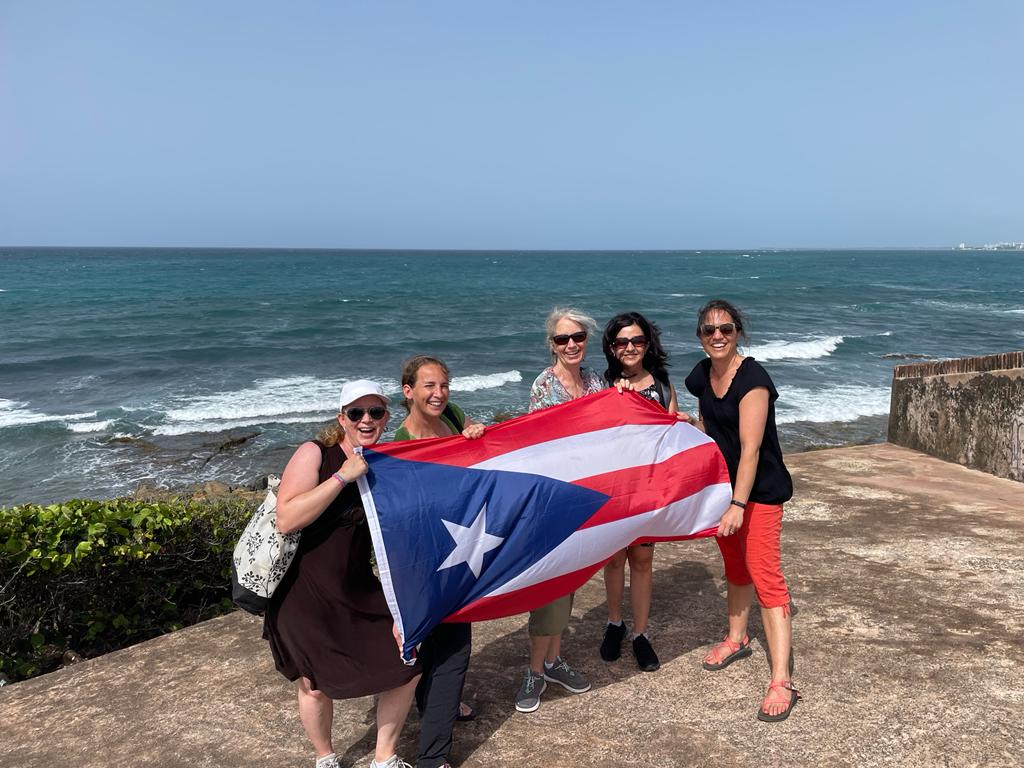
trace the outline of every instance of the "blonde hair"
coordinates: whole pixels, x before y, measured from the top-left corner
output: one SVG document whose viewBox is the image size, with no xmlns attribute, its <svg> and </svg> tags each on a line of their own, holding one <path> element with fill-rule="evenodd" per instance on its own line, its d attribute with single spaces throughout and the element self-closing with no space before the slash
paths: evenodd
<svg viewBox="0 0 1024 768">
<path fill-rule="evenodd" d="M 325 425 L 319 432 L 316 439 L 326 447 L 330 447 L 339 443 L 344 439 L 344 431 L 337 419 Z"/>
</svg>

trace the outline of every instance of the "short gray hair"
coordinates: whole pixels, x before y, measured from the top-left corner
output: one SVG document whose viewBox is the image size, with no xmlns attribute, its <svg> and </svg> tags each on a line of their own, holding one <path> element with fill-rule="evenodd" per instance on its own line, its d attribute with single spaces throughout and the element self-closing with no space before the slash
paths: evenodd
<svg viewBox="0 0 1024 768">
<path fill-rule="evenodd" d="M 587 331 L 589 337 L 596 337 L 598 330 L 597 323 L 593 318 L 577 308 L 571 307 L 556 307 L 547 315 L 545 341 L 550 350 L 552 343 L 551 338 L 554 334 L 558 322 L 564 318 L 575 322 Z"/>
</svg>

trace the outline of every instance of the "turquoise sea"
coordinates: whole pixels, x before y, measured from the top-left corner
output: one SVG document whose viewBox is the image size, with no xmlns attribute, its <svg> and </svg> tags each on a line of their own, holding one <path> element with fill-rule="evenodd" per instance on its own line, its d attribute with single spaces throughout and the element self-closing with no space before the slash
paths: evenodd
<svg viewBox="0 0 1024 768">
<path fill-rule="evenodd" d="M 411 354 L 429 353 L 445 358 L 453 373 L 453 398 L 478 420 L 524 410 L 531 381 L 548 362 L 543 327 L 545 315 L 555 303 L 577 305 L 603 322 L 618 310 L 639 310 L 660 324 L 678 385 L 702 355 L 694 333 L 696 309 L 708 298 L 726 297 L 748 312 L 751 339 L 746 351 L 765 364 L 779 388 L 778 419 L 786 451 L 885 439 L 892 366 L 917 360 L 994 353 L 1024 348 L 1024 253 L 994 251 L 825 251 L 477 252 L 296 250 L 0 248 L 0 505 L 126 494 L 144 480 L 170 487 L 210 479 L 247 483 L 268 472 L 279 472 L 294 446 L 332 415 L 344 379 L 372 377 L 397 393 L 400 364 Z M 603 372 L 603 356 L 595 343 L 588 361 Z"/>
</svg>

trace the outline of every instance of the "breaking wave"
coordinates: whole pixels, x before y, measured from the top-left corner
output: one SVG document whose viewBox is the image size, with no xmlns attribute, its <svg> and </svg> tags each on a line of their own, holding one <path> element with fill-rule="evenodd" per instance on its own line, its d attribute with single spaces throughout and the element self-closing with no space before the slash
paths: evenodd
<svg viewBox="0 0 1024 768">
<path fill-rule="evenodd" d="M 776 404 L 776 422 L 782 424 L 804 421 L 824 423 L 854 421 L 862 417 L 885 415 L 889 413 L 890 391 L 889 387 L 876 387 L 852 385 L 838 385 L 830 387 L 811 389 L 789 387 L 780 391 L 780 397 Z"/>
<path fill-rule="evenodd" d="M 779 341 L 773 341 L 747 348 L 747 353 L 760 361 L 796 359 L 808 360 L 826 357 L 832 354 L 844 340 L 844 336 L 828 336 L 804 341 L 793 342 Z"/>
</svg>

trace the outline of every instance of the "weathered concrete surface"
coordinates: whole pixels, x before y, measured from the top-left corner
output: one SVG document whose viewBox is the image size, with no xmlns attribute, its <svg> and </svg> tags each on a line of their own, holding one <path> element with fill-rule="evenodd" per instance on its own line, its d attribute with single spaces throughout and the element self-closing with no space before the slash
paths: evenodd
<svg viewBox="0 0 1024 768">
<path fill-rule="evenodd" d="M 901 366 L 894 369 L 888 436 L 890 442 L 1007 478 L 1024 482 L 1024 351 L 1004 354 Z"/>
<path fill-rule="evenodd" d="M 476 722 L 458 726 L 455 763 L 467 766 L 778 766 L 1020 766 L 1024 749 L 1020 723 L 1024 708 L 1024 486 L 887 444 L 807 453 L 788 457 L 798 487 L 784 524 L 784 558 L 796 605 L 796 682 L 806 698 L 784 724 L 760 724 L 754 717 L 769 674 L 759 638 L 754 657 L 715 674 L 700 670 L 701 649 L 725 631 L 722 567 L 713 541 L 657 545 L 652 637 L 664 664 L 656 674 L 639 673 L 630 657 L 606 665 L 596 653 L 605 617 L 600 577 L 579 592 L 567 656 L 591 674 L 595 689 L 579 697 L 551 690 L 533 715 L 515 714 L 510 703 L 525 661 L 526 635 L 522 618 L 478 624 L 466 696 L 481 710 Z M 298 721 L 291 687 L 275 672 L 256 619 L 238 613 L 0 690 L 0 766 L 26 768 L 50 766 L 312 766 L 312 757 Z M 372 699 L 337 703 L 335 744 L 347 763 L 365 767 L 373 743 Z M 411 757 L 418 728 L 412 715 L 401 751 Z"/>
</svg>

